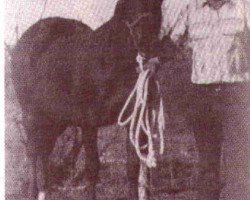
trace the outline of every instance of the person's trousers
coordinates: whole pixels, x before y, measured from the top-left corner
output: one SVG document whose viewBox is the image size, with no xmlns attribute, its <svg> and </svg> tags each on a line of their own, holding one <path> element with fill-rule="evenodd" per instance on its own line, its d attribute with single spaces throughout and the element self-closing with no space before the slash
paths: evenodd
<svg viewBox="0 0 250 200">
<path fill-rule="evenodd" d="M 194 134 L 199 158 L 198 167 L 198 178 L 196 183 L 197 195 L 197 200 L 218 200 L 223 195 L 228 200 L 247 200 L 249 175 L 249 144 L 249 102 L 249 89 L 247 84 L 238 83 L 236 84 L 225 84 L 193 85 L 190 93 L 188 107 L 189 105 L 188 119 Z M 223 155 L 224 175 L 226 179 L 224 186 L 221 181 L 221 173 L 222 153 Z"/>
</svg>

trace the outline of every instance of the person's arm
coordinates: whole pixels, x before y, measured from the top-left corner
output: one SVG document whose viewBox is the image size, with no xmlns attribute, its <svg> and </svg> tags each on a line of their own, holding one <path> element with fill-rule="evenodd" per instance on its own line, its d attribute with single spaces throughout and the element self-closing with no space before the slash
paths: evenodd
<svg viewBox="0 0 250 200">
<path fill-rule="evenodd" d="M 159 37 L 160 41 L 157 49 L 158 55 L 161 61 L 164 62 L 168 60 L 174 59 L 181 56 L 177 56 L 183 53 L 181 51 L 182 40 L 187 30 L 188 16 L 188 12 L 189 0 L 164 0 L 162 6 L 162 23 L 160 32 Z"/>
<path fill-rule="evenodd" d="M 162 7 L 162 19 L 159 37 L 154 43 L 151 48 L 152 48 L 151 59 L 149 59 L 145 65 L 146 68 L 154 69 L 157 64 L 166 62 L 167 61 L 175 59 L 182 53 L 179 46 L 177 45 L 179 38 L 185 34 L 187 21 L 189 0 L 163 0 Z"/>
<path fill-rule="evenodd" d="M 162 19 L 161 28 L 159 36 L 160 41 L 161 40 L 166 36 L 170 35 L 171 39 L 175 42 L 179 39 L 179 37 L 183 35 L 185 32 L 187 24 L 188 13 L 188 9 L 189 1 L 191 0 L 163 0 L 162 7 Z"/>
</svg>

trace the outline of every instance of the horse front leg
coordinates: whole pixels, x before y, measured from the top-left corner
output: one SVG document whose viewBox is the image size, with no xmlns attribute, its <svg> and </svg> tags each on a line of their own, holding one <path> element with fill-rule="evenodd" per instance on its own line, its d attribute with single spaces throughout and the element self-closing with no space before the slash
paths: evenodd
<svg viewBox="0 0 250 200">
<path fill-rule="evenodd" d="M 129 192 L 128 190 L 128 195 L 130 200 L 147 200 L 149 199 L 151 195 L 148 187 L 149 185 L 149 170 L 145 163 L 141 162 L 140 161 L 136 153 L 135 149 L 132 145 L 128 137 L 127 140 L 127 168 L 128 186 Z M 145 143 L 146 139 L 145 137 L 141 138 L 140 137 L 140 142 Z"/>
<path fill-rule="evenodd" d="M 140 162 L 137 156 L 134 148 L 130 142 L 129 138 L 127 138 L 127 169 L 128 187 L 128 195 L 130 200 L 138 200 L 139 196 L 138 195 L 138 182 L 140 167 Z"/>
<path fill-rule="evenodd" d="M 28 199 L 31 200 L 36 200 L 38 195 L 37 178 L 37 153 L 36 142 L 37 144 L 36 137 L 37 127 L 33 125 L 35 124 L 35 123 L 27 117 L 24 117 L 23 121 L 23 125 L 27 136 L 27 140 L 25 143 L 26 153 L 27 157 L 28 173 L 28 179 L 29 183 L 28 188 Z"/>
<path fill-rule="evenodd" d="M 138 182 L 139 186 L 138 184 L 138 199 L 141 200 L 148 200 L 149 198 L 149 194 L 150 196 L 148 188 L 149 184 L 149 170 L 146 164 L 147 163 L 141 162 L 140 161 L 140 166 Z"/>
<path fill-rule="evenodd" d="M 97 129 L 93 128 L 87 128 L 83 129 L 83 143 L 85 150 L 86 156 L 85 171 L 85 175 L 87 182 L 86 192 L 87 198 L 85 199 L 92 200 L 96 200 L 96 192 L 95 188 L 99 178 L 98 177 L 100 166 L 99 158 L 98 154 L 97 137 Z"/>
</svg>

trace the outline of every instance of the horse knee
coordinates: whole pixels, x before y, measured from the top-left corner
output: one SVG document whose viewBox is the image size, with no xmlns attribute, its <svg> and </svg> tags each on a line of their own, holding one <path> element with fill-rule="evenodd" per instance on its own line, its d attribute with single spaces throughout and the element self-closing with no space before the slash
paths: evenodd
<svg viewBox="0 0 250 200">
<path fill-rule="evenodd" d="M 98 181 L 98 177 L 100 168 L 100 163 L 98 158 L 94 160 L 93 159 L 91 163 L 86 163 L 86 166 L 85 171 L 86 177 L 89 181 L 93 182 L 97 182 Z"/>
</svg>

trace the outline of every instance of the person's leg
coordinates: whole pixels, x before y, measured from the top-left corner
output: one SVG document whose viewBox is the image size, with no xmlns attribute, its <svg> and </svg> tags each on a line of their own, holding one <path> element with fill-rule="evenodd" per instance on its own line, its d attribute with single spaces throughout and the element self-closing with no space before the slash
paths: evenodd
<svg viewBox="0 0 250 200">
<path fill-rule="evenodd" d="M 196 91 L 194 91 L 193 97 L 194 97 L 191 103 L 192 111 L 190 118 L 192 127 L 194 134 L 199 157 L 198 169 L 197 192 L 197 199 L 208 200 L 219 200 L 221 186 L 220 183 L 220 165 L 222 138 L 223 140 L 221 117 L 220 112 L 217 108 L 218 98 L 214 87 L 199 86 L 201 87 L 196 87 Z"/>
<path fill-rule="evenodd" d="M 248 92 L 247 88 L 236 86 L 226 92 L 230 95 L 232 100 L 228 105 L 225 110 L 226 115 L 225 122 L 224 130 L 225 134 L 225 140 L 223 146 L 223 154 L 225 158 L 225 163 L 226 167 L 225 172 L 226 184 L 222 191 L 222 195 L 223 199 L 230 200 L 245 200 L 249 199 L 250 193 L 250 160 L 249 162 L 250 154 L 249 142 L 250 134 L 250 125 L 249 127 L 250 119 L 249 104 L 247 103 L 249 100 L 247 96 Z"/>
<path fill-rule="evenodd" d="M 198 166 L 199 172 L 197 186 L 198 195 L 198 199 L 209 200 L 215 200 L 219 199 L 220 193 L 220 161 L 221 155 L 222 133 L 222 129 L 220 123 L 214 121 L 208 117 L 206 119 L 202 117 L 202 118 L 196 120 L 194 126 L 194 132 L 199 158 L 199 162 Z"/>
</svg>

